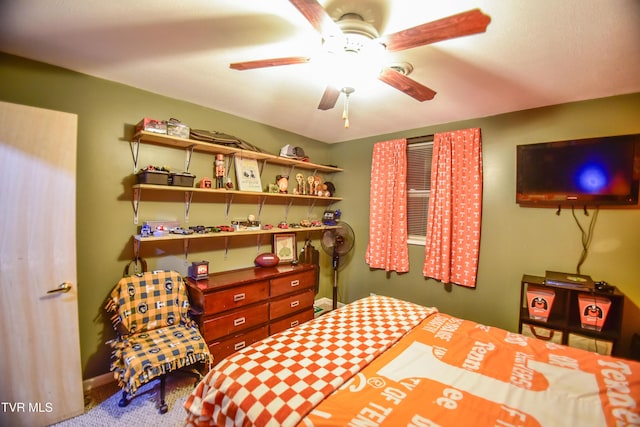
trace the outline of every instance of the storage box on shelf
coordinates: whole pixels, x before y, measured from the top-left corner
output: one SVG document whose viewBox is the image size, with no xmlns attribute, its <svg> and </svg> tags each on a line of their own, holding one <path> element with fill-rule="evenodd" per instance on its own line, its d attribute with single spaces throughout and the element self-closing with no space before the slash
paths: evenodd
<svg viewBox="0 0 640 427">
<path fill-rule="evenodd" d="M 169 173 L 165 171 L 157 170 L 143 170 L 137 173 L 137 179 L 139 184 L 154 185 L 163 185 L 165 186 L 169 184 Z"/>
<path fill-rule="evenodd" d="M 194 181 L 196 176 L 187 172 L 177 173 L 171 172 L 173 173 L 169 173 L 168 185 L 172 186 L 183 187 L 193 187 Z"/>
<path fill-rule="evenodd" d="M 620 337 L 622 322 L 624 295 L 616 290 L 612 293 L 586 289 L 566 287 L 547 284 L 544 277 L 529 275 L 523 275 L 521 282 L 519 326 L 519 332 L 545 339 L 551 336 L 562 344 L 584 348 L 602 353 L 610 354 L 616 351 L 616 344 Z M 548 305 L 547 318 L 541 317 L 532 310 L 531 304 L 536 304 L 531 296 L 548 296 L 553 293 L 553 302 Z M 586 319 L 584 313 L 593 302 L 599 302 L 603 315 L 598 320 Z M 608 315 L 603 314 L 606 309 Z"/>
<path fill-rule="evenodd" d="M 167 135 L 172 136 L 183 138 L 189 138 L 190 130 L 189 126 L 172 120 L 168 120 L 166 125 L 167 131 Z"/>
<path fill-rule="evenodd" d="M 136 133 L 142 132 L 149 133 L 163 134 L 167 134 L 167 123 L 165 120 L 161 120 L 148 118 L 144 118 L 135 126 Z"/>
<path fill-rule="evenodd" d="M 225 357 L 263 338 L 310 320 L 314 317 L 313 303 L 315 292 L 315 265 L 310 264 L 282 265 L 272 267 L 254 267 L 210 274 L 207 279 L 202 280 L 186 279 L 192 305 L 202 313 L 198 320 L 202 332 L 216 363 Z"/>
</svg>

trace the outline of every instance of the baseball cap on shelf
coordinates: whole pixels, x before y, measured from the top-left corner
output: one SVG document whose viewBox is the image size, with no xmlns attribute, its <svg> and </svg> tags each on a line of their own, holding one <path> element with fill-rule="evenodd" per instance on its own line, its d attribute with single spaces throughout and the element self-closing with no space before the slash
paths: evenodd
<svg viewBox="0 0 640 427">
<path fill-rule="evenodd" d="M 301 147 L 294 147 L 288 144 L 281 148 L 280 152 L 280 156 L 295 159 L 302 160 L 307 158 L 304 151 Z"/>
</svg>

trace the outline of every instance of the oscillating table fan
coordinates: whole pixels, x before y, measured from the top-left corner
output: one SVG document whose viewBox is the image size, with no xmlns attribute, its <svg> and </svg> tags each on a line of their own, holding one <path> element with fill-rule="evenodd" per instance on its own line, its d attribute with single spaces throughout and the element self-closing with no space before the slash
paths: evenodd
<svg viewBox="0 0 640 427">
<path fill-rule="evenodd" d="M 333 295 L 333 309 L 337 309 L 338 295 L 338 271 L 340 264 L 340 260 L 353 248 L 354 242 L 354 231 L 347 223 L 341 222 L 337 222 L 337 228 L 328 229 L 323 234 L 321 242 L 322 247 L 325 252 L 332 257 L 332 264 L 334 272 Z"/>
</svg>

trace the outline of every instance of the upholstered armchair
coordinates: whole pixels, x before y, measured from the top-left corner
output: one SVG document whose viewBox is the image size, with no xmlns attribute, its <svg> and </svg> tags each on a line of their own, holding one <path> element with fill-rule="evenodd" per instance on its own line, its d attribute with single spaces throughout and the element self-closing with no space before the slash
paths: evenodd
<svg viewBox="0 0 640 427">
<path fill-rule="evenodd" d="M 143 273 L 121 279 L 111 293 L 106 308 L 112 315 L 111 319 L 117 334 L 116 338 L 108 341 L 113 351 L 112 355 L 111 370 L 123 391 L 119 406 L 127 406 L 139 387 L 155 379 L 160 379 L 160 413 L 164 413 L 168 410 L 165 400 L 165 378 L 168 373 L 202 362 L 208 366 L 212 360 L 208 348 L 195 323 L 189 316 L 190 307 L 186 286 L 181 276 L 175 270 Z"/>
</svg>

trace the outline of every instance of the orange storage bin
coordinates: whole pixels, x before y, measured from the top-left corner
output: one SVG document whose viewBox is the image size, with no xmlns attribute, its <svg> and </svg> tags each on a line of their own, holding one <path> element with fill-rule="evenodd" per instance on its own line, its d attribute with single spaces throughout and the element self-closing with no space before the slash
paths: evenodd
<svg viewBox="0 0 640 427">
<path fill-rule="evenodd" d="M 603 327 L 611 305 L 611 300 L 605 297 L 590 295 L 587 294 L 583 295 L 579 295 L 578 298 L 580 312 L 581 324 L 582 328 L 601 331 Z"/>
<path fill-rule="evenodd" d="M 527 286 L 527 297 L 529 316 L 533 319 L 547 321 L 552 307 L 555 296 L 555 292 L 551 289 L 532 286 Z"/>
</svg>

